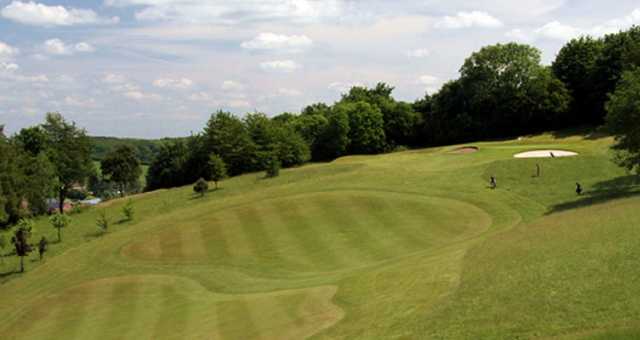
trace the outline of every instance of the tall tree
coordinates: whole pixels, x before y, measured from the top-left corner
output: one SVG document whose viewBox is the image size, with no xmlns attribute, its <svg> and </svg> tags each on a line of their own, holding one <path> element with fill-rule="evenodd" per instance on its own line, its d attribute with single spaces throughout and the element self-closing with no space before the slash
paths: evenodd
<svg viewBox="0 0 640 340">
<path fill-rule="evenodd" d="M 598 123 L 602 118 L 602 107 L 598 107 L 596 101 L 597 96 L 596 91 L 596 81 L 595 76 L 596 64 L 602 53 L 604 46 L 603 40 L 589 37 L 581 37 L 570 41 L 561 49 L 552 65 L 553 74 L 564 83 L 572 96 L 570 115 L 565 123 L 568 124 L 579 124 Z"/>
<path fill-rule="evenodd" d="M 237 175 L 248 172 L 258 170 L 259 168 L 255 161 L 256 146 L 253 142 L 245 125 L 240 119 L 227 112 L 220 111 L 212 114 L 204 130 L 207 140 L 208 150 L 208 154 L 214 153 L 220 155 L 228 166 L 229 175 Z"/>
<path fill-rule="evenodd" d="M 640 89 L 640 68 L 633 71 L 629 71 L 624 74 L 620 83 L 615 92 L 611 95 L 606 107 L 608 113 L 606 117 L 606 128 L 615 138 L 616 144 L 612 147 L 617 153 L 616 159 L 619 164 L 630 170 L 640 170 L 640 123 Z"/>
<path fill-rule="evenodd" d="M 128 187 L 136 186 L 142 173 L 142 169 L 134 148 L 128 145 L 121 145 L 116 148 L 107 154 L 101 162 L 101 170 L 103 175 L 109 180 L 116 183 L 119 186 L 121 197 L 124 197 Z"/>
<path fill-rule="evenodd" d="M 349 127 L 350 125 L 349 136 L 350 143 L 348 148 L 349 153 L 362 154 L 373 154 L 384 151 L 386 145 L 385 138 L 383 116 L 378 108 L 363 101 L 353 103 L 349 102 L 337 103 L 333 109 L 338 112 L 344 112 L 349 118 Z"/>
<path fill-rule="evenodd" d="M 158 152 L 149 167 L 147 175 L 147 190 L 154 190 L 162 188 L 169 188 L 184 185 L 188 183 L 185 174 L 185 165 L 188 158 L 188 150 L 184 142 L 180 140 L 167 141 L 161 145 Z"/>
<path fill-rule="evenodd" d="M 70 189 L 76 184 L 84 184 L 85 180 L 93 173 L 93 164 L 91 158 L 91 143 L 84 129 L 80 129 L 73 123 L 69 123 L 58 113 L 47 113 L 46 120 L 42 127 L 47 137 L 47 151 L 50 159 L 54 166 L 56 175 L 58 182 L 58 188 L 59 208 L 62 213 L 64 209 L 64 201 Z"/>
<path fill-rule="evenodd" d="M 350 141 L 349 136 L 350 129 L 348 112 L 344 110 L 335 110 L 333 109 L 326 113 L 327 119 L 327 125 L 317 137 L 313 151 L 314 159 L 319 160 L 330 160 L 341 156 L 345 154 Z"/>
</svg>

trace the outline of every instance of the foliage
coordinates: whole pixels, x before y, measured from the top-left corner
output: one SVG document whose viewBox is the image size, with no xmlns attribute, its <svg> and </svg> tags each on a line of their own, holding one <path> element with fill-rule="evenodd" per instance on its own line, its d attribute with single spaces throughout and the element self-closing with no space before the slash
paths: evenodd
<svg viewBox="0 0 640 340">
<path fill-rule="evenodd" d="M 124 216 L 124 220 L 127 221 L 132 221 L 134 218 L 134 212 L 135 214 L 133 202 L 131 199 L 128 199 L 122 209 L 122 212 Z"/>
<path fill-rule="evenodd" d="M 221 181 L 227 177 L 227 173 L 226 166 L 222 158 L 215 154 L 211 154 L 209 160 L 208 164 L 211 172 L 210 176 L 212 181 L 214 181 L 216 189 L 218 188 L 218 182 Z"/>
<path fill-rule="evenodd" d="M 205 179 L 201 178 L 194 184 L 193 189 L 193 191 L 198 194 L 202 197 L 206 194 L 209 189 L 208 183 Z"/>
<path fill-rule="evenodd" d="M 221 156 L 228 168 L 229 174 L 233 176 L 252 171 L 257 170 L 259 165 L 256 162 L 256 157 L 257 147 L 253 141 L 246 126 L 241 120 L 230 113 L 220 111 L 212 114 L 204 130 L 207 141 L 208 154 L 214 153 Z"/>
<path fill-rule="evenodd" d="M 147 190 L 153 190 L 161 188 L 168 188 L 180 186 L 186 184 L 185 174 L 185 165 L 188 155 L 187 149 L 183 141 L 179 140 L 174 141 L 168 141 L 161 146 L 156 156 L 150 166 L 147 175 Z"/>
<path fill-rule="evenodd" d="M 570 113 L 565 121 L 565 125 L 575 125 L 601 122 L 602 117 L 602 107 L 598 108 L 596 102 L 596 81 L 595 77 L 596 63 L 600 57 L 604 48 L 604 44 L 602 40 L 589 37 L 580 37 L 569 42 L 561 49 L 552 65 L 553 74 L 564 83 L 571 94 L 572 98 Z"/>
<path fill-rule="evenodd" d="M 30 237 L 34 231 L 34 222 L 29 219 L 21 219 L 17 225 L 12 240 L 13 246 L 14 244 L 16 254 L 20 259 L 20 272 L 24 272 L 24 257 L 27 256 L 33 250 L 29 241 Z"/>
<path fill-rule="evenodd" d="M 137 187 L 138 182 L 142 172 L 141 164 L 137 157 L 134 149 L 128 145 L 121 145 L 107 154 L 101 162 L 101 171 L 104 177 L 110 181 L 115 182 L 119 187 L 121 197 L 124 197 L 128 188 Z"/>
<path fill-rule="evenodd" d="M 266 177 L 269 178 L 274 178 L 279 176 L 280 169 L 281 165 L 280 161 L 276 155 L 273 155 L 267 164 L 266 171 Z"/>
<path fill-rule="evenodd" d="M 62 242 L 61 233 L 61 229 L 65 228 L 69 225 L 71 221 L 70 217 L 67 216 L 61 213 L 56 213 L 49 218 L 49 220 L 52 226 L 56 229 L 57 229 L 58 237 L 58 242 Z"/>
<path fill-rule="evenodd" d="M 640 170 L 640 123 L 640 89 L 640 68 L 633 71 L 629 71 L 624 74 L 620 83 L 607 104 L 606 129 L 615 137 L 616 143 L 613 147 L 617 152 L 616 160 L 620 165 L 625 167 L 630 170 Z"/>
<path fill-rule="evenodd" d="M 85 184 L 86 179 L 92 174 L 94 169 L 91 157 L 91 141 L 87 136 L 85 130 L 79 128 L 73 123 L 69 123 L 58 113 L 47 113 L 45 122 L 42 126 L 47 138 L 47 151 L 49 158 L 53 164 L 59 187 L 58 190 L 59 208 L 62 213 L 65 199 L 68 191 L 76 184 Z"/>
<path fill-rule="evenodd" d="M 340 112 L 349 117 L 349 125 L 350 127 L 348 137 L 350 142 L 348 148 L 348 153 L 353 154 L 373 154 L 381 152 L 385 150 L 385 137 L 383 116 L 378 108 L 363 101 L 356 102 L 345 102 L 337 104 L 334 108 L 335 112 Z"/>
<path fill-rule="evenodd" d="M 38 244 L 38 250 L 40 261 L 41 261 L 45 253 L 48 249 L 48 242 L 46 238 L 43 235 Z"/>
<path fill-rule="evenodd" d="M 101 137 L 92 137 L 90 138 L 94 147 L 92 151 L 92 159 L 95 161 L 101 161 L 108 154 L 119 147 L 125 145 L 133 147 L 135 151 L 136 157 L 140 160 L 141 164 L 150 164 L 160 148 L 162 144 L 171 139 L 167 138 L 156 140 L 137 139 L 129 138 Z"/>
<path fill-rule="evenodd" d="M 101 209 L 103 210 L 99 210 L 98 215 L 96 219 L 96 225 L 98 228 L 102 233 L 106 233 L 108 231 L 110 223 L 107 213 L 105 209 Z"/>
</svg>

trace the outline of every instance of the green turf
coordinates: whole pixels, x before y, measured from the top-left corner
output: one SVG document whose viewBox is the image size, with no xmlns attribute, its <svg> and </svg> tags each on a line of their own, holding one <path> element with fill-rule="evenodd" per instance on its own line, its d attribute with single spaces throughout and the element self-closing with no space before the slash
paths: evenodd
<svg viewBox="0 0 640 340">
<path fill-rule="evenodd" d="M 640 333 L 640 283 L 636 264 L 640 254 L 640 199 L 635 179 L 610 162 L 609 138 L 541 135 L 520 140 L 475 144 L 481 151 L 468 154 L 451 153 L 455 146 L 382 155 L 345 157 L 329 164 L 317 164 L 282 171 L 279 178 L 266 180 L 258 173 L 223 181 L 221 190 L 211 192 L 203 199 L 196 198 L 188 187 L 150 193 L 133 197 L 137 217 L 132 222 L 120 223 L 123 199 L 73 215 L 73 224 L 63 232 L 64 243 L 54 244 L 41 264 L 34 253 L 27 261 L 27 274 L 16 274 L 17 258 L 5 256 L 1 265 L 0 338 L 35 339 L 139 338 L 290 339 L 427 339 L 542 338 L 633 339 Z M 557 159 L 513 159 L 515 152 L 546 148 L 577 151 L 580 157 Z M 98 234 L 95 225 L 98 210 L 104 209 L 113 222 L 107 235 Z M 43 219 L 38 221 L 35 239 L 43 235 L 55 240 L 55 230 Z M 587 192 L 579 198 L 574 191 L 575 182 L 582 183 Z M 498 189 L 487 188 L 490 175 L 498 178 Z M 542 167 L 542 177 L 534 177 L 536 163 Z"/>
</svg>

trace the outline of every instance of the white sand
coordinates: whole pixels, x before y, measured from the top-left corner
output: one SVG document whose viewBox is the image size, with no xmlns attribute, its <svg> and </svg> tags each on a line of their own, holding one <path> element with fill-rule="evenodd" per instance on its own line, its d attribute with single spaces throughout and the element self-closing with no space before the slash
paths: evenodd
<svg viewBox="0 0 640 340">
<path fill-rule="evenodd" d="M 569 157 L 578 156 L 578 153 L 573 152 L 569 151 L 559 150 L 538 150 L 534 151 L 519 153 L 513 156 L 516 158 L 541 158 L 562 157 Z"/>
</svg>

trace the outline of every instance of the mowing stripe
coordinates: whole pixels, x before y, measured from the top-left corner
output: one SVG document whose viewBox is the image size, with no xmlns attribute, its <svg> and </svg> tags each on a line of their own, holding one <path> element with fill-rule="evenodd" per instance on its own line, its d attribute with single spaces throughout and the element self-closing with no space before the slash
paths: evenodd
<svg viewBox="0 0 640 340">
<path fill-rule="evenodd" d="M 208 258 L 210 263 L 216 263 L 223 259 L 230 259 L 231 257 L 228 241 L 224 233 L 226 226 L 221 223 L 216 216 L 208 221 L 200 223 L 199 227 L 199 232 L 201 233 L 203 241 L 207 242 L 205 246 Z"/>
<path fill-rule="evenodd" d="M 242 231 L 250 241 L 253 249 L 255 249 L 258 256 L 264 258 L 271 265 L 278 262 L 280 255 L 277 247 L 266 231 L 266 228 L 263 217 L 254 206 L 250 206 L 242 209 L 238 209 L 234 211 L 240 221 Z"/>
<path fill-rule="evenodd" d="M 233 256 L 229 258 L 237 262 L 238 259 L 251 258 L 256 258 L 256 253 L 252 246 L 247 234 L 242 232 L 241 227 L 241 222 L 237 214 L 230 211 L 224 214 L 221 219 L 224 221 L 219 229 L 221 236 L 225 241 L 231 253 Z"/>
<path fill-rule="evenodd" d="M 198 226 L 192 225 L 182 226 L 180 231 L 178 232 L 180 240 L 180 259 L 191 261 L 200 261 L 206 259 L 207 253 L 205 242 L 206 241 L 203 237 L 201 229 Z"/>
<path fill-rule="evenodd" d="M 344 245 L 341 249 L 341 254 L 348 259 L 356 260 L 354 264 L 360 264 L 381 259 L 377 253 L 382 251 L 382 247 L 368 233 L 366 226 L 362 225 L 352 214 L 347 207 L 353 204 L 350 199 L 343 198 L 336 200 L 331 197 L 318 198 L 318 204 L 324 213 L 324 215 L 329 221 L 326 226 L 334 230 L 335 235 L 342 235 L 336 240 Z"/>
<path fill-rule="evenodd" d="M 227 340 L 244 339 L 260 339 L 260 333 L 255 324 L 252 318 L 247 301 L 243 297 L 236 300 L 226 301 L 218 303 L 216 310 L 221 312 L 218 313 L 220 322 L 219 323 L 219 328 L 223 339 Z"/>
<path fill-rule="evenodd" d="M 187 324 L 190 317 L 190 307 L 193 301 L 186 299 L 180 291 L 176 290 L 175 286 L 167 284 L 161 288 L 161 302 L 157 310 L 159 315 L 157 322 L 156 322 L 152 339 L 167 338 L 179 338 L 186 334 Z"/>
<path fill-rule="evenodd" d="M 127 331 L 130 331 L 134 327 L 135 321 L 137 303 L 136 294 L 138 288 L 136 283 L 132 282 L 119 282 L 117 281 L 109 285 L 112 288 L 105 300 L 105 309 L 108 313 L 105 318 L 101 326 L 95 328 L 101 330 L 96 334 L 117 334 L 116 338 L 123 338 L 127 337 Z"/>
<path fill-rule="evenodd" d="M 317 224 L 311 225 L 307 217 L 302 213 L 300 203 L 309 204 L 309 202 L 297 201 L 280 201 L 273 203 L 277 210 L 283 215 L 282 219 L 289 221 L 286 225 L 287 231 L 297 242 L 304 251 L 305 257 L 312 260 L 315 267 L 327 270 L 331 270 L 345 266 L 343 262 L 339 260 L 331 246 L 331 241 L 327 239 L 325 233 L 321 232 L 320 228 L 316 227 Z M 315 270 L 309 267 L 309 271 Z"/>
</svg>

